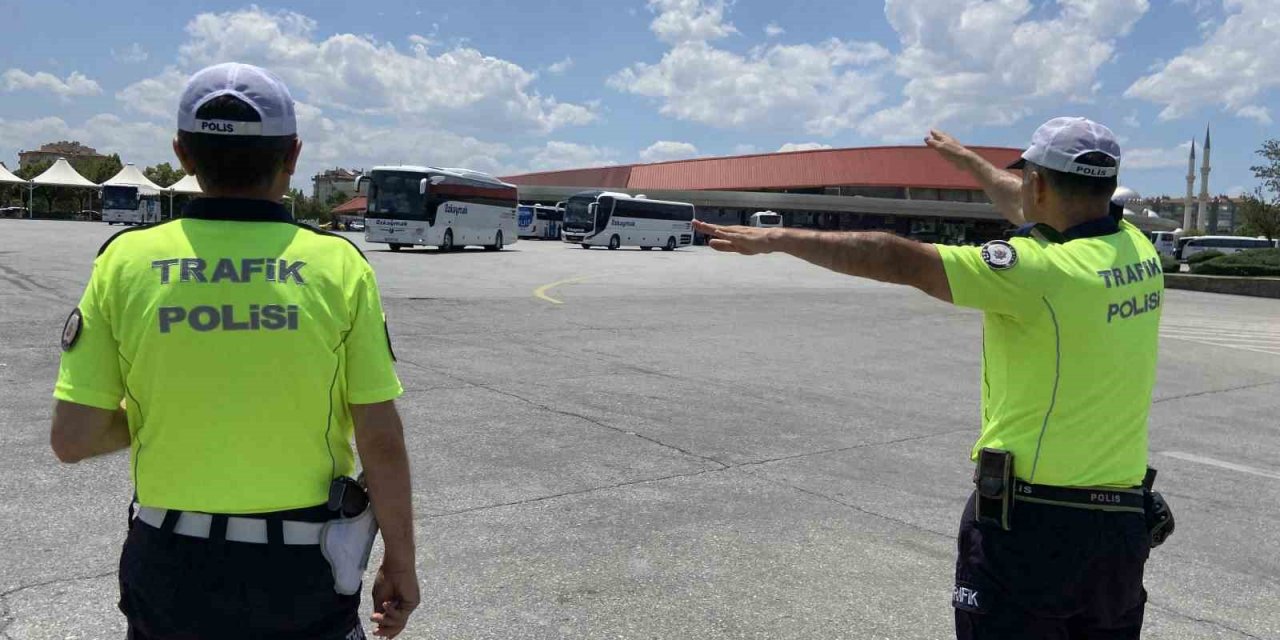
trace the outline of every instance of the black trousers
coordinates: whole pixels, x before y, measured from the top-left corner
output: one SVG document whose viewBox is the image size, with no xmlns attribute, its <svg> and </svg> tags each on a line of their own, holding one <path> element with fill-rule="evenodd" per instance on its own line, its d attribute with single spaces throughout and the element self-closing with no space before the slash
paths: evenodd
<svg viewBox="0 0 1280 640">
<path fill-rule="evenodd" d="M 124 545 L 119 574 L 121 595 L 119 606 L 129 622 L 129 640 L 192 640 L 240 638 L 363 640 L 364 636 L 358 613 L 360 595 L 344 596 L 334 592 L 332 573 L 317 545 L 297 546 L 220 542 L 168 533 L 135 520 Z"/>
<path fill-rule="evenodd" d="M 958 554 L 953 602 L 958 640 L 1033 638 L 1041 640 L 1139 639 L 1147 594 L 1142 585 L 1144 565 L 1150 551 L 1143 514 L 1111 512 L 1020 502 L 1014 504 L 1011 531 L 974 522 L 974 500 L 971 496 L 964 512 L 958 536 Z"/>
</svg>

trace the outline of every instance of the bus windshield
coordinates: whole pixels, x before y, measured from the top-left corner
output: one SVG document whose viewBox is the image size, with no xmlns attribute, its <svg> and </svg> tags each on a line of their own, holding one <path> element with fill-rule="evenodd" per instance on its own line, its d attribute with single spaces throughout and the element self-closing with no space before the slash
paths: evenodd
<svg viewBox="0 0 1280 640">
<path fill-rule="evenodd" d="M 105 186 L 103 189 L 103 208 L 113 210 L 136 210 L 139 204 L 138 191 L 137 187 L 117 186 Z"/>
<path fill-rule="evenodd" d="M 593 229 L 593 218 L 587 206 L 596 201 L 594 197 L 585 197 L 579 198 L 575 197 L 568 200 L 565 206 L 564 217 L 565 228 L 571 230 L 589 230 Z"/>
<path fill-rule="evenodd" d="M 367 217 L 387 219 L 425 219 L 425 210 L 423 203 L 423 197 L 419 192 L 421 180 L 427 176 L 418 173 L 400 172 L 375 172 L 372 177 L 368 195 Z"/>
</svg>

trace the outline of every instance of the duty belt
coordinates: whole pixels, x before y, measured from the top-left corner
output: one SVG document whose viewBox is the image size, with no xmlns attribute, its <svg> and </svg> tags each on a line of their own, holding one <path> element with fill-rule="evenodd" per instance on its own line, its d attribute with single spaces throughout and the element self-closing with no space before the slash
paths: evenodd
<svg viewBox="0 0 1280 640">
<path fill-rule="evenodd" d="M 190 537 L 248 543 L 266 544 L 272 542 L 288 545 L 319 545 L 323 523 L 230 516 L 170 510 L 141 506 L 136 509 L 136 519 L 160 530 Z"/>
<path fill-rule="evenodd" d="M 1133 488 L 1073 488 L 1032 484 L 1019 480 L 1015 480 L 1014 500 L 1025 502 L 1105 511 L 1145 513 L 1143 488 L 1139 487 Z"/>
</svg>

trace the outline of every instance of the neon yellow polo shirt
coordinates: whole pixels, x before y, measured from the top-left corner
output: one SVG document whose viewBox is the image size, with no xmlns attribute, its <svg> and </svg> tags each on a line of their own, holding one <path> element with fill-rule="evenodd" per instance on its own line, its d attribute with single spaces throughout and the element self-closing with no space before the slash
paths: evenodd
<svg viewBox="0 0 1280 640">
<path fill-rule="evenodd" d="M 131 437 L 131 468 L 139 502 L 145 506 L 215 513 L 263 513 L 325 504 L 331 478 L 354 472 L 350 404 L 369 404 L 395 399 L 401 392 L 373 270 L 356 247 L 342 237 L 295 223 L 280 204 L 254 200 L 200 199 L 192 202 L 182 219 L 118 234 L 102 247 L 79 307 L 64 333 L 64 350 L 54 396 L 60 400 L 112 410 L 125 400 Z"/>
<path fill-rule="evenodd" d="M 1017 477 L 1036 484 L 1083 487 L 1100 486 L 1126 487 L 1140 485 L 1147 465 L 1148 417 L 1156 371 L 1159 323 L 1165 286 L 1158 253 L 1144 235 L 1130 223 L 1099 219 L 1071 230 L 1058 242 L 1021 236 L 976 247 L 939 246 L 955 304 L 984 310 L 982 431 L 972 453 L 974 460 L 982 447 L 1013 451 Z"/>
</svg>

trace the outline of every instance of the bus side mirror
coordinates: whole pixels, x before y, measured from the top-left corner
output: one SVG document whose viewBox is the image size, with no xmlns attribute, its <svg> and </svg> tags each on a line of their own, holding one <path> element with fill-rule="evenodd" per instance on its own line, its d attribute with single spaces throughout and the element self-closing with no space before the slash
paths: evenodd
<svg viewBox="0 0 1280 640">
<path fill-rule="evenodd" d="M 428 178 L 424 178 L 420 180 L 419 187 L 419 191 L 420 195 L 426 195 L 429 182 Z"/>
<path fill-rule="evenodd" d="M 590 203 L 588 206 L 588 214 L 594 218 L 597 212 L 598 207 L 597 203 Z"/>
<path fill-rule="evenodd" d="M 364 182 L 367 180 L 366 176 L 361 175 L 356 177 L 355 184 L 355 194 L 359 195 Z"/>
</svg>

